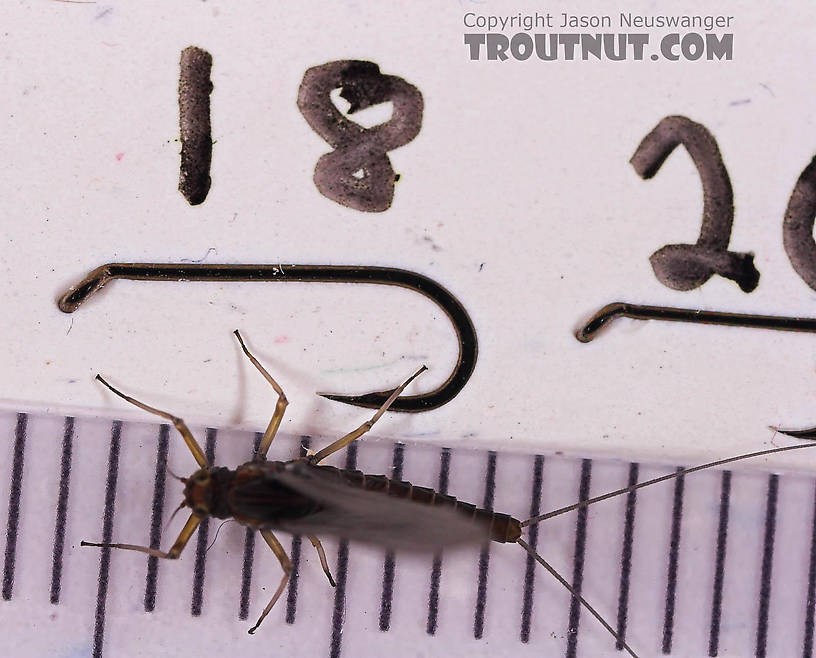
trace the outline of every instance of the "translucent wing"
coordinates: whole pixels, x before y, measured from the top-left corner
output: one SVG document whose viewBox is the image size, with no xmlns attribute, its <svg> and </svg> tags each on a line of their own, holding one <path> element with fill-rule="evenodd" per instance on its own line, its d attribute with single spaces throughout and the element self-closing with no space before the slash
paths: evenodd
<svg viewBox="0 0 816 658">
<path fill-rule="evenodd" d="M 367 491 L 321 469 L 299 462 L 287 464 L 286 469 L 275 474 L 275 479 L 285 486 L 319 503 L 321 510 L 298 519 L 282 520 L 275 524 L 276 528 L 292 533 L 323 536 L 328 534 L 352 540 L 403 550 L 432 550 L 456 544 L 479 544 L 489 540 L 487 528 L 448 507 L 439 507 L 398 498 L 376 491 Z"/>
</svg>

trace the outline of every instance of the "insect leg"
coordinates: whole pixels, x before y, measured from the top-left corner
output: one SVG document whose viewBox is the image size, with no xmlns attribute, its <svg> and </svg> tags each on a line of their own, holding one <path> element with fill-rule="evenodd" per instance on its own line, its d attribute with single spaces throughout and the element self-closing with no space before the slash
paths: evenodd
<svg viewBox="0 0 816 658">
<path fill-rule="evenodd" d="M 288 401 L 281 387 L 253 355 L 248 350 L 238 330 L 235 330 L 234 333 L 238 340 L 243 351 L 250 361 L 259 371 L 269 383 L 278 395 L 278 398 L 273 415 L 265 432 L 259 444 L 259 447 L 255 457 L 255 461 L 264 461 L 272 441 L 274 438 L 283 418 L 288 402 Z"/>
<path fill-rule="evenodd" d="M 141 552 L 158 558 L 169 559 L 177 559 L 203 518 L 192 514 L 190 516 L 170 550 L 166 552 L 144 546 L 116 543 L 98 543 L 81 541 L 81 546 L 89 546 L 105 548 L 114 548 Z"/>
<path fill-rule="evenodd" d="M 283 547 L 271 531 L 267 530 L 260 530 L 261 534 L 279 561 L 284 572 L 284 574 L 276 591 L 253 627 L 249 629 L 248 633 L 253 634 L 270 611 L 281 595 L 287 584 L 293 569 L 293 566 Z"/>
<path fill-rule="evenodd" d="M 317 537 L 309 535 L 308 538 L 317 551 L 321 565 L 332 587 L 336 587 L 336 584 L 330 572 L 325 552 L 320 541 Z"/>
<path fill-rule="evenodd" d="M 149 406 L 123 393 L 112 386 L 99 375 L 95 378 L 115 394 L 130 403 L 148 412 L 152 413 L 172 422 L 174 426 L 183 438 L 188 448 L 199 465 L 203 468 L 208 466 L 206 458 L 200 446 L 183 420 L 167 412 Z"/>
<path fill-rule="evenodd" d="M 416 377 L 428 368 L 424 365 L 402 384 L 394 390 L 388 398 L 372 417 L 357 428 L 311 456 L 307 458 L 310 463 L 317 464 L 330 455 L 344 448 L 361 436 L 370 430 L 374 423 L 382 416 L 405 389 Z"/>
</svg>

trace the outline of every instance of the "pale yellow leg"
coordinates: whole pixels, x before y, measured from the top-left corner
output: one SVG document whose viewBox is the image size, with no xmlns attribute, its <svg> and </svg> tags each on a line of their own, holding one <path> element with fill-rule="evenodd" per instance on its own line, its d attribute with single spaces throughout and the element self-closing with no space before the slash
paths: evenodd
<svg viewBox="0 0 816 658">
<path fill-rule="evenodd" d="M 116 543 L 97 543 L 81 541 L 81 546 L 107 547 L 141 552 L 158 558 L 169 559 L 177 559 L 202 520 L 202 518 L 192 514 L 182 529 L 178 537 L 169 551 L 165 552 L 148 547 L 136 545 Z"/>
<path fill-rule="evenodd" d="M 130 403 L 148 412 L 152 413 L 172 422 L 174 426 L 183 438 L 188 448 L 199 465 L 203 468 L 208 466 L 205 455 L 198 443 L 183 420 L 169 413 L 147 405 L 123 393 L 112 386 L 99 375 L 95 378 L 115 394 Z"/>
<path fill-rule="evenodd" d="M 397 388 L 395 389 L 389 397 L 377 411 L 372 418 L 361 425 L 356 429 L 337 440 L 328 446 L 307 458 L 310 463 L 317 464 L 330 455 L 344 448 L 370 430 L 375 422 L 383 415 L 405 389 L 416 377 L 428 368 L 423 365 L 422 367 Z"/>
<path fill-rule="evenodd" d="M 288 402 L 288 401 L 281 387 L 253 355 L 248 350 L 238 330 L 235 330 L 234 333 L 238 340 L 243 351 L 252 363 L 266 379 L 278 395 L 278 400 L 273 415 L 265 432 L 260 442 L 258 451 L 255 457 L 255 461 L 262 461 L 266 459 L 266 455 L 282 421 Z"/>
<path fill-rule="evenodd" d="M 271 531 L 267 530 L 261 530 L 260 533 L 267 543 L 279 561 L 283 570 L 284 574 L 276 591 L 253 627 L 249 629 L 248 633 L 253 634 L 268 614 L 282 594 L 290 578 L 293 568 L 293 566 L 283 547 Z"/>
<path fill-rule="evenodd" d="M 310 541 L 315 548 L 318 554 L 321 565 L 332 587 L 336 587 L 336 584 L 330 572 L 325 552 L 319 539 L 314 536 L 307 536 Z"/>
</svg>

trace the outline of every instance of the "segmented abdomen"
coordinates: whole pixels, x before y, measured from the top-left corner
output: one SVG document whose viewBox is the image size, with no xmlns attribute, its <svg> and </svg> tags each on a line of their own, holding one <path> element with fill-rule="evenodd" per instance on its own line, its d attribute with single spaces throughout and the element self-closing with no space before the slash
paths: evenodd
<svg viewBox="0 0 816 658">
<path fill-rule="evenodd" d="M 410 500 L 417 503 L 435 506 L 446 506 L 486 527 L 490 540 L 502 543 L 516 542 L 521 535 L 520 522 L 512 516 L 480 508 L 472 504 L 457 500 L 455 497 L 437 492 L 431 488 L 416 486 L 407 481 L 395 480 L 382 475 L 371 475 L 355 470 L 342 469 L 331 466 L 323 465 L 316 467 L 334 472 L 337 476 L 352 485 L 368 491 L 377 492 L 398 498 Z"/>
</svg>

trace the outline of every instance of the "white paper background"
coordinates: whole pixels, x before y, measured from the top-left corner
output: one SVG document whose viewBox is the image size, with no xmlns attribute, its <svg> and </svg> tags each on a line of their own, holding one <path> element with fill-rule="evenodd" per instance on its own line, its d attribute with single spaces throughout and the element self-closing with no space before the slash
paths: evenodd
<svg viewBox="0 0 816 658">
<path fill-rule="evenodd" d="M 674 3 L 672 12 L 732 14 L 736 54 L 732 62 L 470 62 L 463 40 L 463 13 L 561 12 L 565 7 L 513 3 L 280 3 L 156 2 L 83 4 L 51 1 L 7 3 L 0 9 L 0 57 L 5 91 L 0 102 L 0 196 L 3 200 L 3 311 L 0 396 L 10 407 L 98 410 L 119 416 L 145 418 L 114 399 L 91 380 L 100 371 L 130 392 L 196 422 L 261 428 L 269 418 L 273 396 L 233 344 L 236 326 L 285 387 L 291 402 L 284 431 L 335 435 L 357 425 L 368 413 L 321 400 L 313 392 L 361 393 L 397 384 L 423 362 L 432 367 L 412 391 L 431 389 L 444 380 L 456 356 L 449 323 L 430 303 L 409 291 L 360 286 L 117 283 L 70 317 L 57 311 L 55 298 L 90 269 L 109 261 L 152 261 L 283 262 L 387 265 L 412 269 L 437 279 L 460 299 L 473 318 L 480 342 L 478 368 L 456 400 L 433 413 L 385 417 L 376 433 L 513 450 L 552 449 L 690 461 L 759 448 L 772 440 L 767 424 L 806 425 L 816 420 L 815 336 L 732 329 L 620 322 L 590 346 L 577 343 L 571 332 L 593 310 L 613 300 L 771 314 L 814 315 L 814 294 L 795 274 L 782 249 L 782 218 L 793 184 L 814 153 L 811 28 L 814 16 L 810 4 Z M 311 178 L 317 158 L 331 149 L 309 127 L 294 104 L 300 79 L 308 67 L 343 58 L 366 59 L 418 86 L 426 100 L 423 126 L 415 141 L 389 154 L 400 179 L 391 210 L 369 215 L 344 208 L 318 194 Z M 688 156 L 678 148 L 652 182 L 641 181 L 627 162 L 638 143 L 664 116 L 680 113 L 707 126 L 717 139 L 733 183 L 737 208 L 730 249 L 756 252 L 762 280 L 750 296 L 717 277 L 695 292 L 677 293 L 656 282 L 647 257 L 663 244 L 696 241 L 702 202 L 698 176 Z M 178 61 L 180 50 L 193 43 L 213 53 L 213 185 L 205 204 L 191 208 L 178 192 Z M 653 3 L 586 3 L 571 8 L 582 13 L 656 12 Z M 807 464 L 797 453 L 788 464 Z"/>
</svg>

